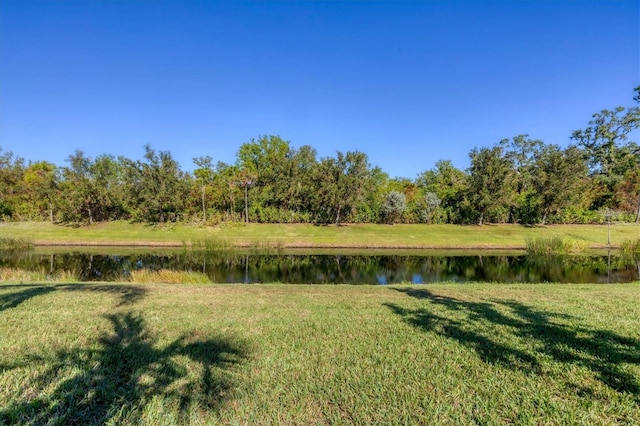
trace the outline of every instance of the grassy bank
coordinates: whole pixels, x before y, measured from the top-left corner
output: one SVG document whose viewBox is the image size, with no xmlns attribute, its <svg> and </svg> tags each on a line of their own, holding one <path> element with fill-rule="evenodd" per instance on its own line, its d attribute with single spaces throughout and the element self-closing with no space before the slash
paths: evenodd
<svg viewBox="0 0 640 426">
<path fill-rule="evenodd" d="M 566 225 L 535 227 L 512 225 L 460 226 L 452 225 L 377 225 L 369 224 L 341 226 L 318 226 L 299 224 L 256 224 L 201 228 L 182 225 L 158 227 L 122 222 L 111 222 L 91 226 L 73 227 L 40 223 L 0 223 L 0 233 L 7 237 L 30 239 L 40 245 L 66 244 L 107 245 L 171 245 L 178 246 L 182 243 L 210 238 L 219 240 L 231 245 L 248 246 L 265 244 L 282 247 L 399 248 L 485 248 L 524 249 L 528 241 L 537 238 L 561 238 L 575 241 L 590 247 L 602 247 L 608 243 L 607 225 Z M 619 224 L 611 226 L 611 243 L 616 246 L 627 240 L 640 238 L 640 225 Z"/>
<path fill-rule="evenodd" d="M 258 285 L 253 286 L 139 285 L 2 285 L 0 293 L 0 424 L 41 424 L 45 423 L 110 424 L 365 424 L 382 423 L 425 424 L 640 424 L 640 330 L 637 325 L 640 284 L 603 286 L 593 285 L 436 285 L 407 287 Z"/>
</svg>

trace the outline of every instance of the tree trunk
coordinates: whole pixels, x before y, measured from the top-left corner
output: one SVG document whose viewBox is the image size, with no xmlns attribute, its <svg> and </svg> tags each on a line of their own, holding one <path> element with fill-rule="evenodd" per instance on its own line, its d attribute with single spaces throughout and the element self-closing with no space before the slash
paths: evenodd
<svg viewBox="0 0 640 426">
<path fill-rule="evenodd" d="M 50 201 L 49 203 L 49 211 L 50 221 L 53 225 L 54 222 L 53 209 L 53 205 Z"/>
<path fill-rule="evenodd" d="M 640 195 L 638 198 L 638 204 L 637 209 L 635 222 L 636 224 L 640 223 Z"/>
<path fill-rule="evenodd" d="M 481 212 L 480 215 L 479 220 L 479 224 L 480 226 L 483 225 L 484 219 L 484 212 Z"/>
<path fill-rule="evenodd" d="M 232 188 L 231 190 L 230 188 L 230 208 L 229 212 L 231 220 L 231 221 L 235 221 L 236 213 L 235 199 Z"/>
<path fill-rule="evenodd" d="M 338 226 L 340 225 L 340 221 L 341 207 L 338 207 L 336 217 L 336 226 Z"/>
<path fill-rule="evenodd" d="M 248 187 L 249 186 L 245 185 L 245 222 L 248 223 L 249 223 L 248 209 Z"/>
<path fill-rule="evenodd" d="M 206 217 L 205 198 L 205 185 L 203 185 L 202 188 L 202 201 L 203 217 L 203 221 L 206 222 Z"/>
</svg>

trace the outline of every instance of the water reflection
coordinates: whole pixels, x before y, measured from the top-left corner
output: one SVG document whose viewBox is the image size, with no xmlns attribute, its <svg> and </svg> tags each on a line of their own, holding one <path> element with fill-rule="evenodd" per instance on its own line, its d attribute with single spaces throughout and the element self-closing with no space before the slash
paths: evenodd
<svg viewBox="0 0 640 426">
<path fill-rule="evenodd" d="M 378 284 L 383 285 L 397 283 L 466 282 L 479 281 L 517 283 L 557 282 L 562 283 L 604 283 L 629 282 L 640 279 L 640 259 L 611 255 L 532 257 L 521 255 L 447 255 L 339 254 L 265 254 L 235 253 L 225 255 L 186 251 L 181 252 L 133 252 L 122 254 L 97 254 L 77 252 L 66 252 L 45 254 L 36 252 L 24 253 L 20 255 L 0 254 L 0 268 L 15 268 L 33 271 L 46 271 L 50 276 L 62 271 L 71 271 L 80 281 L 127 281 L 132 271 L 145 269 L 155 271 L 163 269 L 200 272 L 207 275 L 213 283 L 266 283 L 270 282 L 291 283 Z"/>
</svg>

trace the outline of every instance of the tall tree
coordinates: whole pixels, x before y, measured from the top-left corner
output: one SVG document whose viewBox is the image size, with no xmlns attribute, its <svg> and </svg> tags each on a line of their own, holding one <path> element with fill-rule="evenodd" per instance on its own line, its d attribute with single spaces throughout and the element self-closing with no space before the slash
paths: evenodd
<svg viewBox="0 0 640 426">
<path fill-rule="evenodd" d="M 536 155 L 532 184 L 534 190 L 537 195 L 541 213 L 541 223 L 545 224 L 549 215 L 557 213 L 568 207 L 581 204 L 585 201 L 584 193 L 586 189 L 588 168 L 583 155 L 577 147 L 572 146 L 563 151 L 557 145 L 548 145 Z"/>
<path fill-rule="evenodd" d="M 535 208 L 532 203 L 536 195 L 532 187 L 532 183 L 536 158 L 544 147 L 544 143 L 540 140 L 532 139 L 526 134 L 516 136 L 511 139 L 505 139 L 500 141 L 500 145 L 504 150 L 504 155 L 513 161 L 515 173 L 515 182 L 513 202 L 510 211 L 510 222 L 515 222 L 534 223 Z"/>
<path fill-rule="evenodd" d="M 205 198 L 207 186 L 213 182 L 215 174 L 212 162 L 212 159 L 210 156 L 198 157 L 193 159 L 194 163 L 199 167 L 193 171 L 197 182 L 201 188 L 201 201 L 203 220 L 205 222 L 207 221 L 206 208 L 206 202 Z"/>
<path fill-rule="evenodd" d="M 419 176 L 416 181 L 425 198 L 430 192 L 440 201 L 439 206 L 445 221 L 449 223 L 462 223 L 466 221 L 463 208 L 467 203 L 466 198 L 469 192 L 468 190 L 469 180 L 468 175 L 463 171 L 458 169 L 448 160 L 440 160 L 435 163 L 435 168 L 424 172 Z M 433 195 L 430 200 L 433 201 Z"/>
<path fill-rule="evenodd" d="M 14 157 L 13 153 L 9 151 L 4 151 L 0 146 L 0 219 L 4 217 L 10 217 L 13 215 L 16 198 L 19 193 L 18 186 L 22 178 L 24 171 L 24 160 L 19 157 Z"/>
<path fill-rule="evenodd" d="M 492 148 L 473 149 L 470 154 L 471 164 L 469 171 L 469 198 L 472 206 L 477 213 L 479 226 L 483 224 L 488 212 L 501 208 L 507 208 L 512 200 L 515 183 L 514 163 L 512 159 L 503 155 L 503 149 L 499 145 Z"/>
<path fill-rule="evenodd" d="M 23 194 L 28 205 L 32 206 L 41 217 L 45 211 L 51 223 L 54 223 L 54 206 L 59 194 L 57 168 L 52 164 L 44 161 L 40 161 L 29 165 L 24 171 L 23 180 Z"/>
<path fill-rule="evenodd" d="M 285 202 L 288 184 L 284 179 L 290 166 L 292 153 L 290 143 L 279 136 L 262 136 L 255 140 L 242 144 L 237 155 L 237 165 L 242 174 L 244 183 L 251 181 L 249 185 L 242 184 L 245 189 L 254 188 L 254 200 L 261 207 L 270 206 L 279 207 Z M 279 185 L 280 181 L 287 185 Z"/>
<path fill-rule="evenodd" d="M 213 191 L 212 197 L 220 210 L 225 212 L 227 220 L 233 221 L 236 220 L 236 201 L 241 197 L 239 183 L 239 171 L 237 166 L 233 165 L 229 165 L 223 162 L 216 163 L 216 171 L 212 187 Z"/>
<path fill-rule="evenodd" d="M 91 171 L 93 160 L 89 157 L 85 156 L 84 152 L 80 150 L 76 150 L 74 154 L 69 156 L 66 161 L 69 163 L 68 167 L 63 168 L 63 179 L 64 206 L 62 210 L 62 217 L 63 221 L 77 222 L 78 221 L 87 220 L 89 224 L 93 224 L 95 217 L 95 211 L 98 204 L 98 200 L 96 186 Z"/>
<path fill-rule="evenodd" d="M 281 207 L 289 211 L 299 214 L 310 209 L 310 200 L 312 196 L 313 188 L 313 181 L 312 172 L 317 163 L 317 154 L 315 149 L 308 145 L 304 145 L 298 149 L 290 149 L 290 151 L 282 174 L 277 181 L 275 192 L 282 195 Z"/>
<path fill-rule="evenodd" d="M 248 199 L 249 189 L 255 185 L 258 179 L 255 170 L 247 167 L 239 168 L 236 174 L 237 184 L 239 187 L 243 189 L 244 195 L 244 211 L 245 223 L 249 223 L 249 203 Z"/>
<path fill-rule="evenodd" d="M 154 223 L 177 220 L 184 208 L 185 195 L 188 191 L 188 184 L 185 173 L 181 171 L 180 167 L 168 151 L 155 152 L 149 145 L 145 145 L 144 161 L 127 161 L 127 183 L 129 190 L 129 202 L 136 208 L 135 215 L 139 219 Z"/>
<path fill-rule="evenodd" d="M 612 110 L 605 109 L 593 115 L 586 128 L 574 131 L 571 137 L 578 145 L 584 149 L 593 174 L 596 181 L 602 184 L 606 190 L 601 196 L 595 207 L 604 206 L 616 208 L 615 189 L 626 172 L 638 166 L 640 154 L 640 149 L 637 144 L 628 141 L 628 137 L 632 132 L 640 127 L 640 107 L 636 106 L 627 108 L 620 106 Z M 634 89 L 636 93 L 635 100 L 640 102 L 640 85 Z"/>
<path fill-rule="evenodd" d="M 627 171 L 618 187 L 618 196 L 622 201 L 621 207 L 625 210 L 635 213 L 635 223 L 640 223 L 640 163 L 637 168 Z"/>
<path fill-rule="evenodd" d="M 112 154 L 103 154 L 95 158 L 91 167 L 91 174 L 94 181 L 94 188 L 96 196 L 98 200 L 98 209 L 96 213 L 98 220 L 127 219 L 129 214 L 125 207 L 126 191 L 124 184 L 124 175 L 122 158 L 116 159 Z"/>
<path fill-rule="evenodd" d="M 363 198 L 367 180 L 370 170 L 366 154 L 358 151 L 344 153 L 338 152 L 336 157 L 322 159 L 315 169 L 314 178 L 316 185 L 314 193 L 314 215 L 319 222 L 327 223 L 333 220 L 336 225 L 340 224 L 346 211 L 350 210 Z"/>
</svg>

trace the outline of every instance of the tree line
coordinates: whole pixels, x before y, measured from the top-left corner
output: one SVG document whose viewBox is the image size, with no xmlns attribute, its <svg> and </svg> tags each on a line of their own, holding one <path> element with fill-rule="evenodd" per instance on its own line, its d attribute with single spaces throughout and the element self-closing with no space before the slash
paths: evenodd
<svg viewBox="0 0 640 426">
<path fill-rule="evenodd" d="M 26 161 L 0 148 L 0 219 L 5 220 L 44 220 L 63 223 L 93 223 L 98 221 L 125 220 L 159 223 L 180 221 L 214 224 L 224 221 L 274 223 L 450 223 L 454 224 L 513 223 L 531 224 L 562 223 L 597 223 L 611 220 L 640 222 L 640 147 L 628 138 L 640 125 L 640 86 L 634 89 L 636 105 L 601 111 L 593 115 L 584 129 L 574 131 L 571 136 L 572 144 L 564 148 L 522 135 L 500 141 L 491 147 L 474 148 L 469 154 L 471 166 L 465 170 L 457 169 L 449 160 L 442 160 L 414 179 L 392 178 L 380 168 L 372 166 L 364 152 L 337 152 L 335 156 L 319 158 L 315 149 L 307 145 L 296 148 L 279 136 L 262 136 L 241 145 L 234 164 L 216 162 L 209 156 L 194 158 L 194 172 L 185 172 L 168 151 L 157 151 L 147 144 L 141 161 L 105 154 L 92 159 L 79 150 L 68 157 L 66 166 L 60 167 L 45 161 Z"/>
</svg>

